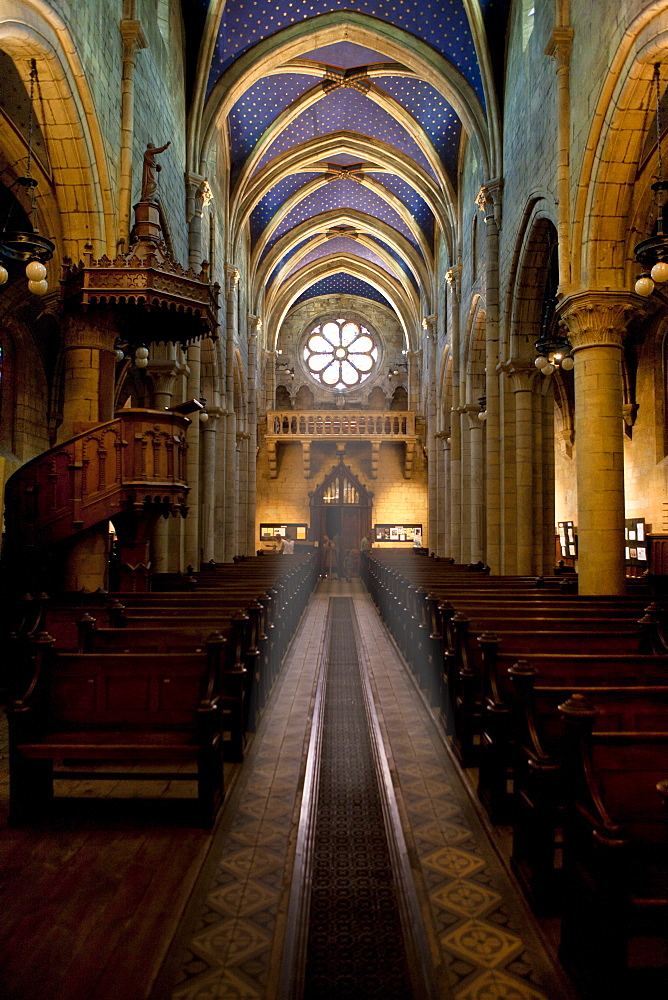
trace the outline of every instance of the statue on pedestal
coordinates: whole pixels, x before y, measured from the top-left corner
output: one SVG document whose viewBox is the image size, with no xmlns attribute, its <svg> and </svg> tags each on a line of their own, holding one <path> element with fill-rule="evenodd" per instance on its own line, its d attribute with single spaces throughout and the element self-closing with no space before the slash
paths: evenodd
<svg viewBox="0 0 668 1000">
<path fill-rule="evenodd" d="M 171 143 L 169 141 L 161 147 L 156 147 L 152 142 L 148 142 L 147 146 L 143 159 L 143 166 L 141 196 L 140 200 L 143 202 L 153 202 L 157 191 L 157 174 L 161 170 L 161 166 L 155 160 L 156 155 L 166 150 Z"/>
</svg>

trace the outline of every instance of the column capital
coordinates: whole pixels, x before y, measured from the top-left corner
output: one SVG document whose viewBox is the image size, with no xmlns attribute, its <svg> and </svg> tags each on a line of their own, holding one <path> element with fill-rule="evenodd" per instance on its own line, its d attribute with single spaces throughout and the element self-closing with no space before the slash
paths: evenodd
<svg viewBox="0 0 668 1000">
<path fill-rule="evenodd" d="M 503 371 L 511 380 L 512 388 L 514 392 L 527 391 L 531 391 L 533 387 L 533 383 L 539 373 L 537 368 L 526 360 L 522 360 L 517 358 L 510 358 L 498 365 L 497 370 Z"/>
<path fill-rule="evenodd" d="M 105 312 L 101 310 L 94 315 L 84 312 L 68 315 L 63 324 L 63 340 L 65 349 L 75 349 L 79 348 L 113 352 L 118 333 L 118 329 L 115 314 L 111 311 Z"/>
<path fill-rule="evenodd" d="M 549 39 L 545 51 L 545 55 L 552 57 L 555 61 L 557 65 L 557 73 L 560 69 L 567 68 L 569 64 L 573 38 L 573 27 L 555 26 Z"/>
<path fill-rule="evenodd" d="M 248 313 L 247 318 L 250 334 L 252 336 L 258 336 L 263 324 L 262 317 Z"/>
<path fill-rule="evenodd" d="M 462 269 L 462 264 L 457 264 L 449 268 L 445 273 L 445 278 L 452 292 L 457 300 L 459 297 Z"/>
<path fill-rule="evenodd" d="M 559 306 L 559 320 L 566 328 L 574 353 L 581 349 L 596 346 L 621 346 L 630 319 L 644 312 L 636 300 L 627 293 L 621 292 L 587 291 L 567 296 Z"/>
<path fill-rule="evenodd" d="M 119 27 L 123 45 L 123 60 L 133 59 L 135 52 L 139 49 L 147 48 L 148 44 L 142 29 L 141 22 L 136 19 L 125 19 L 120 22 Z"/>
<path fill-rule="evenodd" d="M 240 275 L 239 269 L 235 266 L 229 264 L 225 264 L 226 295 L 229 297 L 235 292 L 239 281 Z"/>
<path fill-rule="evenodd" d="M 432 331 L 436 326 L 438 315 L 437 313 L 433 313 L 433 314 L 423 317 L 422 322 L 422 328 L 426 331 Z"/>
<path fill-rule="evenodd" d="M 494 178 L 482 185 L 475 200 L 479 210 L 485 213 L 485 222 L 494 221 L 500 228 L 501 222 L 502 192 L 503 192 L 504 178 Z"/>
</svg>

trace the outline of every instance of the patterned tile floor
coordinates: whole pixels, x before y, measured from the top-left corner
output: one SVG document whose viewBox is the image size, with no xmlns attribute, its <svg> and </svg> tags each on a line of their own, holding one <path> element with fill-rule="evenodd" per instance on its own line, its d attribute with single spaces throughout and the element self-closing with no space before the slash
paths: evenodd
<svg viewBox="0 0 668 1000">
<path fill-rule="evenodd" d="M 569 1000 L 576 998 L 563 973 L 551 962 L 521 896 L 490 843 L 462 777 L 445 750 L 438 732 L 360 582 L 323 581 L 311 602 L 293 643 L 283 673 L 226 810 L 209 859 L 153 995 L 153 1000 L 272 1000 L 276 997 L 289 896 L 315 676 L 322 649 L 329 595 L 353 595 L 363 648 L 359 651 L 369 670 L 435 972 L 445 1000 Z"/>
</svg>

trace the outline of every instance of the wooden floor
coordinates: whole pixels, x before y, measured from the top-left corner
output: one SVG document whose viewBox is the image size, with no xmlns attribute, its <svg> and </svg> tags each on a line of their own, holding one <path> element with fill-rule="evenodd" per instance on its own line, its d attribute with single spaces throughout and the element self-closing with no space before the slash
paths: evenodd
<svg viewBox="0 0 668 1000">
<path fill-rule="evenodd" d="M 5 717 L 2 711 L 2 745 L 0 749 L 0 998 L 6 1000 L 143 1000 L 148 995 L 211 843 L 212 833 L 189 822 L 183 804 L 172 801 L 191 783 L 164 784 L 154 789 L 160 798 L 151 802 L 127 797 L 146 790 L 146 782 L 97 783 L 81 782 L 72 792 L 89 797 L 83 801 L 57 801 L 43 824 L 17 829 L 7 827 L 8 795 L 8 772 Z M 228 784 L 236 775 L 230 768 Z"/>
</svg>

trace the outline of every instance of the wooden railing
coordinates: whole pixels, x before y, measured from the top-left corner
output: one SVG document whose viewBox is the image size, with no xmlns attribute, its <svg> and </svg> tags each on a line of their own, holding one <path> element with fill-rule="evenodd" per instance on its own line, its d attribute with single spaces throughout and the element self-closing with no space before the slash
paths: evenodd
<svg viewBox="0 0 668 1000">
<path fill-rule="evenodd" d="M 12 548 L 16 546 L 37 548 L 53 544 L 115 516 L 131 507 L 138 513 L 149 507 L 167 513 L 184 512 L 187 495 L 185 429 L 191 421 L 179 414 L 163 411 L 125 409 L 115 419 L 95 426 L 45 453 L 23 466 L 7 481 L 5 511 L 8 542 Z"/>
</svg>

